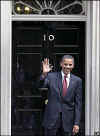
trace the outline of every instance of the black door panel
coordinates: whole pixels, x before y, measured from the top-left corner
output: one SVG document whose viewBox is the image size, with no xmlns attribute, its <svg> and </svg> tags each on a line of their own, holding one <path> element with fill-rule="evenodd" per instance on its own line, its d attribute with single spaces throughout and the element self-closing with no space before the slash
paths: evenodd
<svg viewBox="0 0 100 136">
<path fill-rule="evenodd" d="M 42 90 L 37 88 L 36 81 L 42 70 L 41 63 L 42 60 L 46 57 L 50 58 L 50 63 L 54 66 L 53 71 L 59 71 L 60 69 L 59 62 L 61 58 L 64 54 L 69 54 L 75 57 L 75 68 L 73 71 L 73 73 L 81 77 L 83 81 L 83 108 L 81 124 L 81 131 L 85 132 L 84 131 L 85 117 L 84 118 L 85 112 L 84 110 L 85 108 L 84 104 L 85 100 L 84 85 L 85 77 L 85 26 L 85 22 L 69 21 L 71 22 L 63 21 L 59 21 L 55 22 L 51 21 L 36 21 L 32 22 L 24 21 L 26 22 L 21 21 L 15 22 L 17 21 L 13 21 L 12 26 L 12 135 L 22 135 L 26 134 L 27 136 L 32 135 L 43 135 L 42 120 L 45 106 L 45 102 L 47 95 L 47 90 Z"/>
</svg>

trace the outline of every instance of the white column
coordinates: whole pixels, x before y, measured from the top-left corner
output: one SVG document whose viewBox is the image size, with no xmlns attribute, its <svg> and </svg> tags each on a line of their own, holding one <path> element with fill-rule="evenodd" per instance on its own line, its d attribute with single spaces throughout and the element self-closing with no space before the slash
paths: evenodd
<svg viewBox="0 0 100 136">
<path fill-rule="evenodd" d="M 1 135 L 4 136 L 4 135 L 6 136 L 11 135 L 11 2 L 9 1 L 1 1 Z"/>
<path fill-rule="evenodd" d="M 91 69 L 92 62 L 91 55 L 92 57 L 91 52 L 92 52 L 91 45 L 92 41 L 91 40 L 91 33 L 92 35 L 91 27 L 92 29 L 91 25 L 92 21 L 91 23 L 91 2 L 88 1 L 87 14 L 86 30 L 86 44 L 85 59 L 85 135 L 88 135 L 86 136 L 90 135 L 90 130 L 91 132 L 90 127 L 90 122 L 91 124 L 90 120 L 91 120 L 90 116 L 91 106 L 90 108 L 91 102 L 91 80 L 90 81 L 92 74 L 91 76 L 91 71 L 92 67 Z"/>
<path fill-rule="evenodd" d="M 86 85 L 85 94 L 85 134 L 88 135 L 94 135 L 94 132 L 96 132 L 100 131 L 100 69 L 100 47 L 99 49 L 100 43 L 100 1 L 88 1 L 88 7 L 87 20 L 86 31 L 87 29 L 86 38 L 86 82 L 85 87 Z"/>
<path fill-rule="evenodd" d="M 92 46 L 91 44 L 92 50 L 92 73 L 91 71 L 92 78 L 90 79 L 91 81 L 91 85 L 92 87 L 90 91 L 92 92 L 90 92 L 91 102 L 91 109 L 90 113 L 91 119 L 91 135 L 93 135 L 95 131 L 96 132 L 100 131 L 100 125 L 99 127 L 100 123 L 100 115 L 99 117 L 100 113 L 100 62 L 99 64 L 100 60 L 100 46 L 99 48 L 100 44 L 100 1 L 93 1 L 93 6 L 92 4 L 93 12 L 92 27 Z"/>
</svg>

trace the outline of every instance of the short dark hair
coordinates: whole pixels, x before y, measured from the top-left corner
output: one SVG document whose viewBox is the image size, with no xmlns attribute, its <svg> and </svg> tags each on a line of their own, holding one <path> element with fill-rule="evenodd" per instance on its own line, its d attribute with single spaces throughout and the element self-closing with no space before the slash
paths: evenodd
<svg viewBox="0 0 100 136">
<path fill-rule="evenodd" d="M 61 62 L 65 59 L 72 59 L 73 61 L 73 65 L 74 63 L 74 57 L 70 55 L 64 55 L 63 57 L 62 55 Z"/>
</svg>

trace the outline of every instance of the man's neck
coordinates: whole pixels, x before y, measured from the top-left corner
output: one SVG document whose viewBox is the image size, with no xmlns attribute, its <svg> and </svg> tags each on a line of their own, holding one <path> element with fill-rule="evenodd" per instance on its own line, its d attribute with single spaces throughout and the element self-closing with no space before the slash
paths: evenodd
<svg viewBox="0 0 100 136">
<path fill-rule="evenodd" d="M 68 75 L 64 74 L 64 73 L 61 69 L 61 72 L 62 76 L 67 75 L 65 76 L 70 77 L 70 73 L 66 74 Z"/>
</svg>

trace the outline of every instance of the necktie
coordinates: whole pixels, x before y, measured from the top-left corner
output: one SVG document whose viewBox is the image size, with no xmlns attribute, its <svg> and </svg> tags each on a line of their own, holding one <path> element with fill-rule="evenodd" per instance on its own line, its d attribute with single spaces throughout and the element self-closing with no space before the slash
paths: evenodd
<svg viewBox="0 0 100 136">
<path fill-rule="evenodd" d="M 63 96 L 65 96 L 67 91 L 67 83 L 66 76 L 64 76 L 63 85 Z"/>
</svg>

